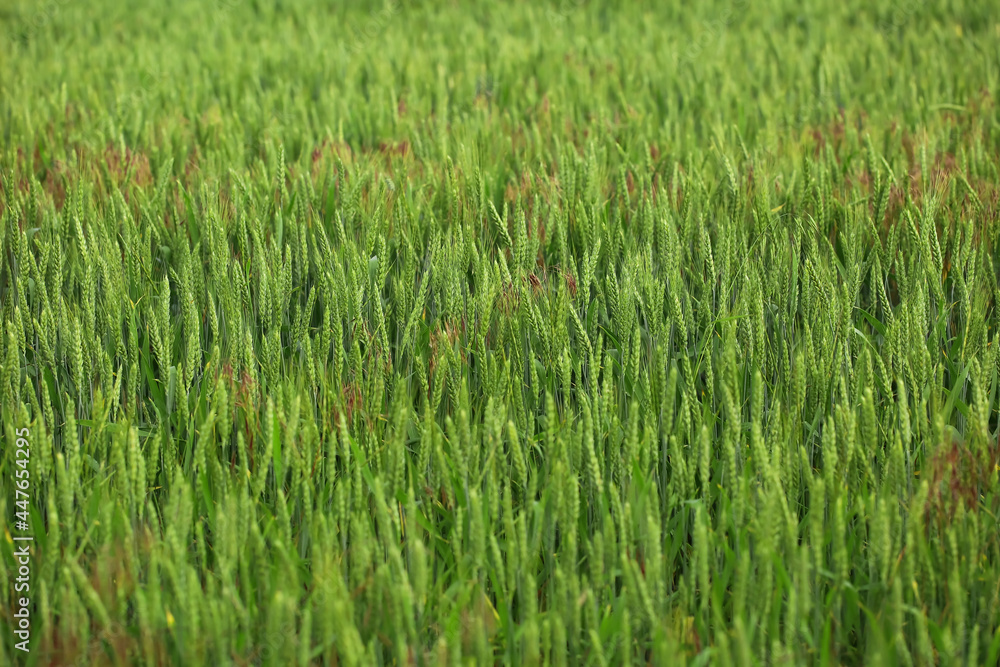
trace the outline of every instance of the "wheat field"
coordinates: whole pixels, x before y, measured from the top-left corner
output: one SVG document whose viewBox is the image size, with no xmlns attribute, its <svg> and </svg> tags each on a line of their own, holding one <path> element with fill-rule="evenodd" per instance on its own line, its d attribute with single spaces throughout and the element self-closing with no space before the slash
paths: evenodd
<svg viewBox="0 0 1000 667">
<path fill-rule="evenodd" d="M 1000 21 L 990 3 L 955 0 L 634 2 L 630 1 L 313 3 L 302 0 L 163 0 L 130 10 L 108 0 L 0 1 L 0 490 L 0 665 L 997 665 L 1000 661 L 1000 115 Z"/>
</svg>

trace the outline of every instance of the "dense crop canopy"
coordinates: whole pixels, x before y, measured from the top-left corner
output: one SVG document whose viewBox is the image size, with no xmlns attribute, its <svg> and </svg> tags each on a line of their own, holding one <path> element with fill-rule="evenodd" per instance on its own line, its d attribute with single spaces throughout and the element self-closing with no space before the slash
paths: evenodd
<svg viewBox="0 0 1000 667">
<path fill-rule="evenodd" d="M 1000 127 L 996 108 L 1000 24 L 984 2 L 715 2 L 684 8 L 673 2 L 402 3 L 345 9 L 294 0 L 159 2 L 139 12 L 107 0 L 0 6 L 0 410 L 2 414 L 0 582 L 0 663 L 238 665 L 638 664 L 995 665 L 1000 655 L 1000 315 Z M 15 649 L 15 516 L 22 511 L 32 541 L 31 653 Z M 30 429 L 30 502 L 23 510 L 14 491 L 18 429 Z"/>
</svg>

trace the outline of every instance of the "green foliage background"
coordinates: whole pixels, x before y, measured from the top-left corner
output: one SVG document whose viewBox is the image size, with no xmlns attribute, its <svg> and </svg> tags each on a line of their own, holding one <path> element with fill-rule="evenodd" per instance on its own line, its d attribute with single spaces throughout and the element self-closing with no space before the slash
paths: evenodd
<svg viewBox="0 0 1000 667">
<path fill-rule="evenodd" d="M 151 3 L 140 11 L 107 0 L 0 3 L 0 407 L 2 411 L 0 625 L 12 624 L 15 429 L 30 428 L 33 651 L 17 652 L 9 631 L 0 640 L 1 664 L 847 664 L 997 664 L 1000 648 L 998 205 L 1000 23 L 988 2 L 629 2 L 332 4 L 280 0 Z"/>
</svg>

